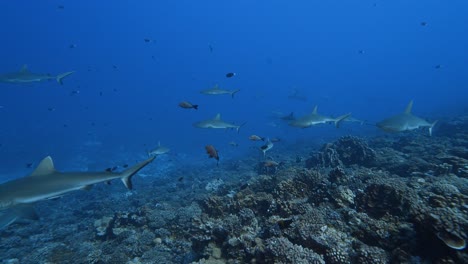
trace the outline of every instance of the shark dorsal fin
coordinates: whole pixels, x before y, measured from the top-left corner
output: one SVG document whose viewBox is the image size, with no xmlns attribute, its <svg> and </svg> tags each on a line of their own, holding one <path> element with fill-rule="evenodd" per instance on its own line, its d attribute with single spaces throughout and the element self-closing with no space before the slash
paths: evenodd
<svg viewBox="0 0 468 264">
<path fill-rule="evenodd" d="M 214 120 L 221 120 L 221 116 L 219 112 L 214 118 Z"/>
<path fill-rule="evenodd" d="M 161 145 L 159 140 L 158 143 L 158 147 L 162 146 Z"/>
<path fill-rule="evenodd" d="M 317 112 L 318 106 L 316 105 L 313 110 L 312 114 L 317 114 Z"/>
<path fill-rule="evenodd" d="M 33 172 L 31 175 L 32 176 L 38 176 L 51 174 L 56 171 L 55 170 L 52 158 L 49 156 L 48 156 L 42 160 L 37 167 Z"/>
<path fill-rule="evenodd" d="M 413 100 L 411 100 L 408 104 L 406 108 L 404 113 L 409 114 L 411 114 L 413 104 Z"/>
<path fill-rule="evenodd" d="M 214 84 L 216 85 L 212 88 L 215 89 L 220 89 L 218 84 Z"/>
<path fill-rule="evenodd" d="M 21 68 L 20 71 L 22 73 L 24 73 L 29 72 L 28 67 L 25 63 Z"/>
</svg>

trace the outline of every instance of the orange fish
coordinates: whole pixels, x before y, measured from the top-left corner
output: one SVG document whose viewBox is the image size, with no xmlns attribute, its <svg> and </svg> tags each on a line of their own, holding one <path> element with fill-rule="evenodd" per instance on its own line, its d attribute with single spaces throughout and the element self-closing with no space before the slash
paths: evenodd
<svg viewBox="0 0 468 264">
<path fill-rule="evenodd" d="M 250 137 L 249 135 L 249 139 L 253 141 L 264 141 L 265 138 L 255 135 L 251 135 Z"/>
<path fill-rule="evenodd" d="M 189 102 L 185 101 L 181 102 L 180 101 L 179 106 L 182 108 L 189 109 L 194 108 L 192 109 L 198 110 L 198 105 L 195 105 Z"/>
<path fill-rule="evenodd" d="M 206 145 L 205 148 L 207 153 L 209 157 L 209 158 L 213 158 L 217 160 L 217 166 L 219 162 L 219 157 L 218 152 L 213 145 Z"/>
</svg>

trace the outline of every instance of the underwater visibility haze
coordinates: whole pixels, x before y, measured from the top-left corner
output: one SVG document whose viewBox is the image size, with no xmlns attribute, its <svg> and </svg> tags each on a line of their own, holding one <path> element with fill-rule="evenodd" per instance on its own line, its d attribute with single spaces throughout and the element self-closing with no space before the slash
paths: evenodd
<svg viewBox="0 0 468 264">
<path fill-rule="evenodd" d="M 235 2 L 174 0 L 152 1 L 20 1 L 0 2 L 0 56 L 0 262 L 9 263 L 468 263 L 466 244 L 468 223 L 468 15 L 468 1 L 394 1 L 375 0 L 329 1 L 240 0 Z"/>
</svg>

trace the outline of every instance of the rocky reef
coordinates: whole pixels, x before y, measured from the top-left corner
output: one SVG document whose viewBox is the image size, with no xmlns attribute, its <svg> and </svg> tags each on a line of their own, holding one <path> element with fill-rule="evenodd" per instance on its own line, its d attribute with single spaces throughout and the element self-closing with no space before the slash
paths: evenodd
<svg viewBox="0 0 468 264">
<path fill-rule="evenodd" d="M 299 153 L 295 149 L 274 157 L 280 162 L 248 158 L 229 162 L 218 167 L 187 166 L 183 170 L 171 171 L 163 177 L 135 179 L 135 192 L 123 193 L 121 186 L 99 186 L 92 192 L 78 192 L 58 201 L 48 201 L 36 205 L 42 220 L 23 224 L 14 224 L 1 232 L 0 255 L 4 263 L 47 263 L 331 263 L 468 263 L 468 251 L 466 247 L 468 224 L 468 141 L 467 118 L 441 124 L 433 138 L 418 132 L 368 138 L 349 136 L 339 138 L 310 153 Z M 303 161 L 297 156 L 307 156 Z"/>
</svg>

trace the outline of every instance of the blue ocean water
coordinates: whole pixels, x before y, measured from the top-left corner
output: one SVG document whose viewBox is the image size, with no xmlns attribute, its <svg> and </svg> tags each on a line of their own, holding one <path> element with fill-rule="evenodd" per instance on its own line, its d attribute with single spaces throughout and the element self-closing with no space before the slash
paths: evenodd
<svg viewBox="0 0 468 264">
<path fill-rule="evenodd" d="M 283 0 L 195 1 L 184 0 L 128 1 L 15 0 L 0 3 L 0 184 L 30 174 L 43 158 L 50 155 L 59 171 L 102 171 L 117 166 L 119 171 L 147 158 L 147 152 L 161 144 L 171 151 L 160 156 L 138 174 L 134 192 L 127 191 L 120 183 L 110 186 L 100 185 L 90 192 L 78 192 L 59 201 L 41 201 L 35 204 L 41 218 L 33 223 L 17 223 L 2 233 L 0 260 L 10 263 L 139 263 L 140 257 L 150 263 L 190 263 L 206 257 L 214 241 L 218 243 L 219 256 L 227 259 L 240 250 L 236 241 L 248 241 L 243 253 L 256 247 L 266 256 L 265 248 L 284 242 L 290 248 L 319 253 L 328 261 L 331 254 L 314 240 L 310 249 L 298 240 L 282 237 L 282 229 L 308 222 L 309 213 L 326 224 L 320 228 L 315 222 L 315 235 L 342 228 L 339 238 L 353 244 L 352 257 L 357 260 L 362 244 L 383 255 L 380 259 L 384 264 L 385 251 L 412 259 L 416 263 L 430 260 L 432 256 L 455 256 L 451 250 L 465 248 L 466 209 L 452 210 L 468 189 L 458 177 L 467 169 L 456 162 L 466 159 L 466 149 L 454 144 L 450 155 L 431 159 L 425 148 L 429 143 L 427 129 L 409 132 L 424 134 L 409 155 L 401 146 L 412 140 L 403 140 L 383 158 L 390 169 L 359 168 L 345 172 L 336 169 L 332 178 L 343 182 L 330 184 L 311 172 L 295 177 L 310 176 L 306 184 L 291 187 L 307 213 L 286 213 L 295 206 L 284 202 L 286 210 L 274 212 L 275 199 L 270 202 L 262 184 L 275 187 L 278 202 L 288 194 L 288 180 L 280 183 L 258 164 L 266 159 L 258 148 L 265 143 L 248 140 L 251 135 L 281 139 L 268 154 L 279 162 L 287 160 L 294 168 L 284 174 L 305 170 L 307 151 L 346 135 L 368 138 L 387 134 L 375 126 L 376 122 L 402 112 L 410 101 L 414 100 L 413 113 L 431 123 L 439 119 L 439 124 L 468 112 L 468 1 L 414 0 L 287 1 Z M 423 217 L 412 221 L 401 218 L 403 228 L 371 230 L 370 234 L 349 227 L 367 213 L 369 223 L 390 224 L 393 220 L 372 216 L 374 205 L 383 200 L 375 209 L 385 211 L 403 196 L 401 190 L 415 189 L 412 204 L 426 204 L 415 194 L 424 188 L 438 194 Z M 319 114 L 336 117 L 350 113 L 365 124 L 345 122 L 337 129 L 332 123 L 302 129 L 290 126 L 281 118 L 293 112 L 296 118 L 311 113 L 316 105 Z M 250 232 L 230 232 L 210 229 L 217 215 L 214 205 L 199 198 L 219 188 L 224 192 L 211 200 L 223 204 L 223 198 L 238 199 L 219 211 L 233 205 L 239 216 L 224 211 L 224 224 L 234 229 L 250 221 Z M 53 79 L 28 83 L 1 82 L 6 73 L 20 72 L 24 64 L 30 72 L 55 75 L 75 71 L 60 84 Z M 219 112 L 224 121 L 243 126 L 239 130 L 201 129 L 192 125 L 199 121 L 214 118 Z M 118 230 L 128 224 L 127 234 L 108 227 L 109 237 L 98 237 L 100 223 L 107 217 Z M 410 249 L 407 257 L 393 249 L 391 243 L 382 246 L 378 238 L 398 243 L 402 240 Z M 230 90 L 241 89 L 234 95 L 206 95 L 199 92 L 216 86 Z M 427 224 L 447 216 L 455 228 L 448 230 Z M 205 145 L 212 145 L 219 151 L 219 166 L 207 156 Z M 369 182 L 380 175 L 394 177 L 383 187 Z M 252 208 L 241 208 L 243 195 L 255 197 Z M 257 174 L 261 175 L 253 194 L 246 183 Z M 178 107 L 183 100 L 199 105 L 199 110 Z M 360 196 L 361 206 L 368 197 L 369 208 L 357 208 L 354 203 Z M 391 198 L 363 195 L 367 192 L 383 192 Z M 446 138 L 438 143 L 439 151 L 451 142 Z M 7 212 L 23 216 L 22 208 L 15 208 Z M 334 207 L 335 197 L 349 199 Z M 414 245 L 416 240 L 429 247 L 422 249 Z M 405 159 L 409 168 L 395 165 Z M 433 160 L 448 162 L 432 167 Z M 431 139 L 438 137 L 436 125 Z M 444 204 L 445 195 L 454 199 Z M 226 237 L 213 239 L 217 232 Z M 137 217 L 148 219 L 142 225 Z M 138 219 L 131 223 L 129 215 Z M 428 165 L 419 167 L 411 162 Z M 228 79 L 226 73 L 236 73 Z"/>
<path fill-rule="evenodd" d="M 170 148 L 173 156 L 181 155 L 190 161 L 211 162 L 205 155 L 204 145 L 215 145 L 223 159 L 234 158 L 252 154 L 248 135 L 255 134 L 266 137 L 279 137 L 287 142 L 318 142 L 331 137 L 349 134 L 365 136 L 383 133 L 373 126 L 348 124 L 337 130 L 332 125 L 302 129 L 294 128 L 272 116 L 272 112 L 291 113 L 300 116 L 311 112 L 316 104 L 321 114 L 336 116 L 350 112 L 354 117 L 372 123 L 402 111 L 410 100 L 414 100 L 414 113 L 431 121 L 466 112 L 468 98 L 466 64 L 468 57 L 467 17 L 468 3 L 461 0 L 447 1 L 282 1 L 165 1 L 4 1 L 0 3 L 1 36 L 0 73 L 19 71 L 25 63 L 31 72 L 57 74 L 69 71 L 77 71 L 64 80 L 63 86 L 51 81 L 28 84 L 0 83 L 0 157 L 2 161 L 0 171 L 2 180 L 25 175 L 31 171 L 25 164 L 37 164 L 44 156 L 51 155 L 60 169 L 106 168 L 115 164 L 130 163 L 145 157 L 146 150 L 156 147 L 158 142 Z M 238 124 L 246 123 L 238 134 L 234 131 L 196 129 L 191 123 L 213 117 L 220 112 L 224 120 Z M 216 85 L 226 89 L 241 89 L 236 95 L 208 96 L 198 92 Z M 178 107 L 178 103 L 186 100 L 199 105 L 198 111 Z M 296 88 L 307 100 L 288 99 Z M 224 76 L 229 72 L 237 73 L 232 79 Z M 228 145 L 232 141 L 239 143 L 238 149 Z"/>
</svg>

